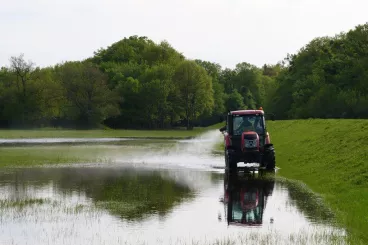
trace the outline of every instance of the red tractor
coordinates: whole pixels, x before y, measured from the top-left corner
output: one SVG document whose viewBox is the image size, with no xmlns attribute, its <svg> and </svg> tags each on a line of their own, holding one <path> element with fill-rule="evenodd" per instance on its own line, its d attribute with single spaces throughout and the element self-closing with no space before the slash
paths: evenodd
<svg viewBox="0 0 368 245">
<path fill-rule="evenodd" d="M 267 203 L 268 197 L 272 195 L 275 183 L 275 178 L 255 178 L 252 176 L 248 176 L 248 178 L 242 179 L 228 179 L 225 175 L 224 182 L 224 196 L 225 214 L 227 218 L 228 225 L 257 226 L 261 226 L 263 222 L 263 214 Z"/>
<path fill-rule="evenodd" d="M 220 129 L 224 136 L 226 172 L 233 173 L 237 171 L 239 162 L 250 163 L 258 163 L 260 169 L 275 170 L 275 151 L 273 145 L 270 140 L 270 136 L 266 129 L 265 114 L 262 108 L 258 110 L 244 110 L 230 111 L 227 115 L 226 125 Z M 271 114 L 273 120 L 273 115 Z"/>
</svg>

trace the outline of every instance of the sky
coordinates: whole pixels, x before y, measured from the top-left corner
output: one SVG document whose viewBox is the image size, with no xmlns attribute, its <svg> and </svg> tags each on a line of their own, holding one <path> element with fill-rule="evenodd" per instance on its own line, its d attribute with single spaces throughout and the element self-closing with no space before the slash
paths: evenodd
<svg viewBox="0 0 368 245">
<path fill-rule="evenodd" d="M 288 53 L 295 53 L 314 38 L 324 36 L 333 36 L 339 33 L 348 31 L 358 25 L 368 23 L 368 0 L 218 0 L 31 0 L 0 0 L 0 66 L 9 66 L 9 58 L 24 53 L 25 60 L 32 60 L 37 66 L 44 67 L 70 60 L 80 60 L 93 56 L 93 52 L 101 48 L 105 48 L 122 39 L 134 35 L 145 36 L 156 42 L 166 40 L 188 59 L 200 59 L 218 63 L 223 67 L 234 68 L 237 63 L 246 62 L 259 66 L 266 64 L 274 64 L 284 59 Z"/>
</svg>

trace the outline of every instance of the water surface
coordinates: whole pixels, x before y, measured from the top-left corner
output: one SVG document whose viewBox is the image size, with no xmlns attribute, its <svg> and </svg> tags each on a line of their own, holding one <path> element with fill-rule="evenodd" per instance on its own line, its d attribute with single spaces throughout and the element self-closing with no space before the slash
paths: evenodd
<svg viewBox="0 0 368 245">
<path fill-rule="evenodd" d="M 70 166 L 65 166 L 7 169 L 0 170 L 0 244 L 216 244 L 270 244 L 334 244 L 343 243 L 345 232 L 335 226 L 333 216 L 329 211 L 298 188 L 269 174 L 265 176 L 259 175 L 240 174 L 237 178 L 227 178 L 223 172 L 223 157 L 212 153 L 213 146 L 219 139 L 217 132 L 212 132 L 194 140 L 181 140 L 174 143 L 150 143 L 131 146 L 127 144 L 109 145 L 103 146 L 108 149 L 113 146 L 116 153 L 111 157 L 112 163 L 94 163 Z"/>
</svg>

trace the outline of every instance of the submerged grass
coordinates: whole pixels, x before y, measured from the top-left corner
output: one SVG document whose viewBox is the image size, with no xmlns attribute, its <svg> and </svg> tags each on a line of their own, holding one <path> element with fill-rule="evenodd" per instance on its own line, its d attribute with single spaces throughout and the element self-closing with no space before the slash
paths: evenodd
<svg viewBox="0 0 368 245">
<path fill-rule="evenodd" d="M 154 173 L 147 175 L 129 175 L 119 178 L 111 180 L 105 180 L 103 184 L 92 190 L 90 187 L 87 191 L 92 198 L 96 206 L 102 208 L 109 210 L 113 214 L 125 219 L 132 220 L 142 218 L 142 217 L 153 213 L 164 214 L 171 210 L 176 204 L 186 199 L 191 199 L 194 195 L 193 191 L 188 186 L 178 184 L 175 180 L 163 178 L 159 173 Z"/>
<path fill-rule="evenodd" d="M 48 204 L 52 202 L 48 199 L 42 198 L 31 198 L 29 199 L 10 200 L 8 199 L 0 199 L 0 209 L 13 208 L 23 208 L 34 205 L 37 205 Z"/>
<path fill-rule="evenodd" d="M 222 239 L 216 239 L 215 241 L 206 243 L 191 243 L 201 245 L 205 244 L 218 245 L 235 245 L 248 244 L 271 245 L 278 245 L 276 244 L 285 245 L 303 245 L 322 244 L 326 245 L 331 244 L 331 245 L 346 244 L 346 241 L 344 237 L 340 235 L 333 232 L 325 232 L 327 231 L 320 232 L 316 231 L 312 232 L 306 231 L 301 231 L 297 233 L 293 233 L 288 235 L 283 235 L 277 232 L 273 231 L 269 231 L 264 233 L 260 232 L 250 232 L 246 234 L 240 234 L 235 237 L 230 237 Z"/>
<path fill-rule="evenodd" d="M 293 233 L 288 235 L 284 235 L 272 230 L 264 232 L 250 231 L 245 232 L 239 233 L 230 237 L 218 238 L 186 239 L 176 239 L 168 244 L 177 245 L 239 245 L 248 244 L 271 245 L 321 245 L 319 244 L 328 245 L 340 245 L 347 244 L 343 236 L 340 235 L 333 232 L 319 231 L 315 231 L 312 233 L 308 231 L 301 231 L 297 233 Z M 126 242 L 125 244 L 151 244 L 144 242 L 138 242 L 130 243 Z"/>
<path fill-rule="evenodd" d="M 304 183 L 300 181 L 292 180 L 279 176 L 277 176 L 276 181 L 287 187 L 289 196 L 290 199 L 300 212 L 312 222 L 315 223 L 323 223 L 332 225 L 336 225 L 335 222 L 335 216 L 331 208 L 327 204 L 323 202 L 323 198 L 319 194 L 315 193 Z"/>
</svg>

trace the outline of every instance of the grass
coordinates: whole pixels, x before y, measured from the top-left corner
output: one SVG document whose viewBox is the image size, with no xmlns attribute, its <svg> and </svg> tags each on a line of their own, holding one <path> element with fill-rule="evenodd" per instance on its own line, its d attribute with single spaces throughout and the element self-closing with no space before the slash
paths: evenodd
<svg viewBox="0 0 368 245">
<path fill-rule="evenodd" d="M 198 127 L 191 130 L 187 130 L 182 128 L 178 129 L 166 130 L 118 130 L 108 129 L 104 130 L 100 129 L 92 130 L 70 130 L 49 128 L 29 130 L 0 130 L 0 138 L 7 139 L 24 138 L 111 138 L 109 137 L 115 138 L 119 137 L 120 138 L 189 138 L 194 137 L 199 134 L 207 130 L 222 127 L 217 124 L 207 127 Z"/>
<path fill-rule="evenodd" d="M 302 231 L 288 235 L 286 236 L 277 232 L 271 230 L 263 233 L 261 232 L 252 231 L 247 233 L 239 233 L 238 236 L 234 236 L 221 239 L 215 239 L 215 241 L 207 242 L 198 242 L 194 241 L 190 244 L 195 244 L 202 245 L 206 244 L 211 245 L 230 245 L 251 244 L 270 245 L 283 244 L 281 245 L 296 244 L 300 245 L 325 244 L 335 244 L 333 245 L 342 244 L 346 244 L 343 237 L 333 233 L 334 232 L 314 231 L 315 232 Z"/>
<path fill-rule="evenodd" d="M 315 193 L 307 186 L 302 182 L 294 180 L 287 179 L 280 176 L 276 176 L 277 182 L 285 186 L 288 190 L 289 197 L 291 202 L 297 207 L 299 211 L 303 213 L 303 215 L 313 222 L 323 224 L 335 225 L 335 215 L 323 200 L 319 194 Z"/>
<path fill-rule="evenodd" d="M 328 120 L 313 119 L 309 120 L 272 121 L 268 123 L 272 143 L 275 145 L 277 166 L 282 169 L 278 172 L 284 177 L 301 181 L 305 183 L 315 192 L 319 193 L 321 197 L 332 209 L 336 215 L 338 220 L 347 230 L 352 244 L 368 244 L 368 238 L 368 185 L 368 120 Z"/>
<path fill-rule="evenodd" d="M 97 160 L 101 161 L 103 159 L 99 159 L 99 154 L 104 149 L 96 147 L 86 147 L 84 148 L 73 146 L 64 145 L 66 146 L 47 147 L 43 146 L 25 147 L 6 147 L 0 148 L 0 167 L 19 167 L 40 165 L 49 164 L 76 163 L 83 163 Z"/>
<path fill-rule="evenodd" d="M 14 207 L 18 208 L 22 208 L 33 205 L 41 205 L 46 203 L 50 203 L 51 202 L 47 199 L 37 198 L 32 198 L 28 199 L 14 200 L 4 199 L 0 199 L 0 209 L 10 208 Z"/>
<path fill-rule="evenodd" d="M 39 165 L 52 164 L 86 163 L 96 162 L 101 163 L 110 163 L 119 158 L 130 159 L 128 158 L 138 150 L 142 154 L 142 149 L 146 148 L 146 151 L 161 149 L 162 145 L 172 145 L 176 141 L 160 140 L 152 140 L 138 139 L 136 140 L 119 142 L 117 143 L 107 143 L 99 144 L 95 143 L 81 144 L 50 144 L 42 145 L 42 144 L 22 146 L 4 146 L 0 147 L 0 167 L 26 167 Z"/>
</svg>

